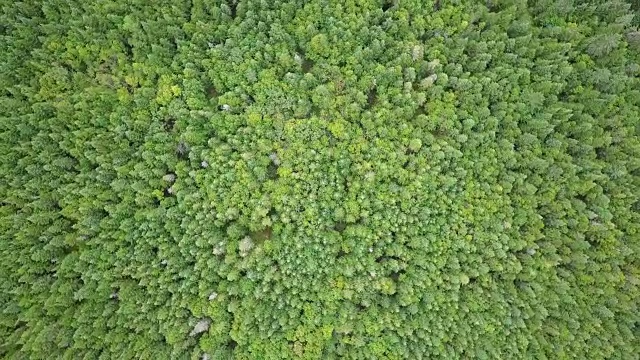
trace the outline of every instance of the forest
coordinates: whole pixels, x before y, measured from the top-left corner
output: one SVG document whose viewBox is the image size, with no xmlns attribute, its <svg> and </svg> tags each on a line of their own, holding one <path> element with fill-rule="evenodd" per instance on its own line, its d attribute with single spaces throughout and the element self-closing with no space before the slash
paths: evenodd
<svg viewBox="0 0 640 360">
<path fill-rule="evenodd" d="M 640 349 L 640 2 L 614 0 L 139 0 L 2 0 L 0 15 L 0 359 L 612 359 L 637 360 Z"/>
</svg>

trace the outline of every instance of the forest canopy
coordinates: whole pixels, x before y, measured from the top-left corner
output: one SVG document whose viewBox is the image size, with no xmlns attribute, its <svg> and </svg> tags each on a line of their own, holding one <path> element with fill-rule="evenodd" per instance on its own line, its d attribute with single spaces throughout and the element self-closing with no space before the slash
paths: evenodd
<svg viewBox="0 0 640 360">
<path fill-rule="evenodd" d="M 2 1 L 0 24 L 0 358 L 15 359 L 638 359 L 640 348 L 640 20 L 629 3 L 623 1 L 535 0 L 286 0 L 226 0 L 112 0 Z"/>
</svg>

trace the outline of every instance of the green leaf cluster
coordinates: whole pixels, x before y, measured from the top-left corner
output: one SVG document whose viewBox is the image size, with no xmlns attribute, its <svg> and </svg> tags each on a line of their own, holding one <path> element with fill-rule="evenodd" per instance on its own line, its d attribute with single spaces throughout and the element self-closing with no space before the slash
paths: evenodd
<svg viewBox="0 0 640 360">
<path fill-rule="evenodd" d="M 637 359 L 640 349 L 640 266 L 640 34 L 632 7 L 623 1 L 311 0 L 67 1 L 47 0 L 3 3 L 0 22 L 0 357 L 11 359 L 576 359 Z"/>
</svg>

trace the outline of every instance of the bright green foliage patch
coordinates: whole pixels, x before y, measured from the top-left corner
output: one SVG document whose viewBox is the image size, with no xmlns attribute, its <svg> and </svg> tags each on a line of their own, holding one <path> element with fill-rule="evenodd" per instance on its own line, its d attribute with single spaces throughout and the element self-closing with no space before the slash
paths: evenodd
<svg viewBox="0 0 640 360">
<path fill-rule="evenodd" d="M 628 5 L 620 1 L 435 1 L 413 0 L 267 1 L 263 0 L 79 1 L 48 0 L 37 2 L 3 2 L 0 20 L 0 357 L 20 359 L 292 359 L 603 359 L 636 359 L 639 353 L 640 211 L 640 35 Z"/>
</svg>

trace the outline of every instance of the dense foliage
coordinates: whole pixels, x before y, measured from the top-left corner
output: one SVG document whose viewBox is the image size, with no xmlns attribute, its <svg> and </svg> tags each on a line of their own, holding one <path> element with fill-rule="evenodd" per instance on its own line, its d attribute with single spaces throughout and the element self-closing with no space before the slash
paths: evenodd
<svg viewBox="0 0 640 360">
<path fill-rule="evenodd" d="M 620 1 L 541 0 L 537 1 L 356 0 L 274 1 L 259 0 L 119 1 L 3 1 L 0 22 L 0 357 L 20 359 L 184 359 L 335 359 L 524 359 L 637 359 L 640 352 L 640 269 L 640 35 L 629 5 Z"/>
</svg>

